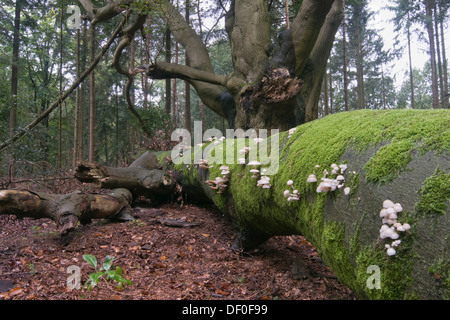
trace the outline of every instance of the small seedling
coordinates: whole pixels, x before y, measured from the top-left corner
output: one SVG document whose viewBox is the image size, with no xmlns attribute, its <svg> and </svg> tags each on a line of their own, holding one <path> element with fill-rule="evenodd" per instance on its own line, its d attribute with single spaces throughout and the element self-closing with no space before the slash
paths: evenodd
<svg viewBox="0 0 450 320">
<path fill-rule="evenodd" d="M 111 280 L 117 282 L 117 289 L 122 290 L 124 284 L 134 285 L 131 281 L 123 277 L 123 270 L 117 266 L 113 270 L 113 264 L 114 257 L 107 255 L 104 260 L 103 265 L 98 268 L 97 265 L 97 260 L 95 256 L 89 254 L 83 255 L 83 259 L 93 266 L 96 272 L 90 274 L 89 279 L 86 281 L 85 286 L 89 291 L 98 284 L 102 277 L 106 276 L 106 280 Z"/>
</svg>

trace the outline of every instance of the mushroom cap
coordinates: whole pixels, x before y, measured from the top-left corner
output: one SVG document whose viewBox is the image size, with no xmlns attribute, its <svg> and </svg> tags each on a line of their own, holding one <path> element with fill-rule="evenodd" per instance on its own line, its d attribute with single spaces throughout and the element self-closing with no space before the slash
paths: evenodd
<svg viewBox="0 0 450 320">
<path fill-rule="evenodd" d="M 216 177 L 215 179 L 215 183 L 218 184 L 220 184 L 228 181 L 227 179 L 220 177 Z"/>
<path fill-rule="evenodd" d="M 396 203 L 393 208 L 395 211 L 396 212 L 398 213 L 402 211 L 403 209 L 400 203 Z"/>
<path fill-rule="evenodd" d="M 283 194 L 286 198 L 287 197 L 290 195 L 290 191 L 289 190 L 285 190 Z"/>
<path fill-rule="evenodd" d="M 396 250 L 393 248 L 391 247 L 387 249 L 387 254 L 390 256 L 392 256 L 396 254 Z"/>
<path fill-rule="evenodd" d="M 317 182 L 317 178 L 316 177 L 314 174 L 312 174 L 308 176 L 307 181 L 308 182 L 310 183 Z"/>
<path fill-rule="evenodd" d="M 259 173 L 259 170 L 257 169 L 251 169 L 250 172 L 253 173 Z"/>
<path fill-rule="evenodd" d="M 350 189 L 351 188 L 348 187 L 344 188 L 344 192 L 346 196 L 347 195 L 350 193 Z"/>
<path fill-rule="evenodd" d="M 385 208 L 389 208 L 394 207 L 394 203 L 390 200 L 389 201 L 388 199 L 383 202 L 383 207 Z"/>
<path fill-rule="evenodd" d="M 338 175 L 336 179 L 336 180 L 340 181 L 344 181 L 345 179 L 346 178 L 342 175 Z"/>
<path fill-rule="evenodd" d="M 248 165 L 255 166 L 261 165 L 262 164 L 258 161 L 255 160 L 251 161 L 248 163 Z"/>
<path fill-rule="evenodd" d="M 406 232 L 408 230 L 411 228 L 409 224 L 407 223 L 403 224 L 402 226 Z"/>
<path fill-rule="evenodd" d="M 228 170 L 222 170 L 221 173 L 222 175 L 226 175 L 230 173 L 230 171 Z"/>
<path fill-rule="evenodd" d="M 218 169 L 223 170 L 227 170 L 230 168 L 227 166 L 223 165 Z"/>
<path fill-rule="evenodd" d="M 287 183 L 287 185 L 291 186 L 292 184 L 293 186 L 293 180 L 288 180 Z"/>
</svg>

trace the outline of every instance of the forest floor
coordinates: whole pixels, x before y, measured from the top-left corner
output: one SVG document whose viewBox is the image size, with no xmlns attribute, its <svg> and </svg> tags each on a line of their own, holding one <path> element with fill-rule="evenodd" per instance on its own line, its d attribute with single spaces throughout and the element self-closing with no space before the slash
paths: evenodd
<svg viewBox="0 0 450 320">
<path fill-rule="evenodd" d="M 178 299 L 201 300 L 257 300 L 355 300 L 355 294 L 338 280 L 318 255 L 314 247 L 302 236 L 273 237 L 256 250 L 244 254 L 235 252 L 231 248 L 235 234 L 231 223 L 213 208 L 190 205 L 166 205 L 156 208 L 150 208 L 145 203 L 131 210 L 138 220 L 126 222 L 112 222 L 108 220 L 96 220 L 85 226 L 80 225 L 68 236 L 60 236 L 53 221 L 46 219 L 18 219 L 14 216 L 0 216 L 0 300 L 143 300 L 173 300 Z M 125 278 L 131 281 L 132 285 L 125 284 L 122 289 L 118 289 L 114 281 L 102 279 L 91 291 L 83 286 L 95 269 L 82 258 L 87 254 L 96 256 L 100 266 L 107 255 L 114 257 L 113 265 L 123 269 Z M 67 282 L 72 265 L 79 267 L 82 288 L 69 289 Z M 198 226 L 177 228 L 160 224 L 161 218 L 174 219 L 190 222 L 200 222 Z M 55 188 L 62 193 L 80 185 L 72 179 L 67 179 Z M 49 192 L 40 183 L 39 191 Z"/>
</svg>

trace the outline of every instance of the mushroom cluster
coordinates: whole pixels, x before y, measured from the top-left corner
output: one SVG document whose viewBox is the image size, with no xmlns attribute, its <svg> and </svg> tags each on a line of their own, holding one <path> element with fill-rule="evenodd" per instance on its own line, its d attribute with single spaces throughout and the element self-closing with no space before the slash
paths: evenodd
<svg viewBox="0 0 450 320">
<path fill-rule="evenodd" d="M 394 247 L 397 247 L 401 241 L 397 240 L 399 236 L 398 232 L 402 232 L 410 230 L 410 225 L 407 223 L 402 224 L 397 222 L 398 214 L 403 211 L 403 209 L 400 203 L 395 203 L 390 200 L 385 200 L 383 203 L 383 207 L 380 213 L 380 217 L 383 218 L 382 221 L 383 225 L 381 227 L 379 231 L 381 239 L 389 238 L 395 240 L 391 245 L 387 244 L 384 246 L 388 249 L 387 254 L 391 256 L 396 254 Z"/>
<path fill-rule="evenodd" d="M 288 180 L 287 183 L 287 185 L 291 187 L 293 191 L 292 190 L 292 194 L 290 190 L 285 190 L 283 194 L 287 199 L 289 202 L 292 201 L 298 201 L 300 196 L 298 190 L 296 190 L 293 186 L 293 180 Z"/>
<path fill-rule="evenodd" d="M 216 177 L 215 180 L 206 180 L 206 181 L 210 186 L 211 189 L 218 190 L 217 194 L 218 193 L 221 194 L 227 187 L 228 177 L 230 173 L 229 168 L 229 167 L 224 165 L 219 168 L 221 171 L 222 177 Z"/>
<path fill-rule="evenodd" d="M 337 176 L 333 178 L 326 177 L 330 174 L 327 169 L 323 169 L 323 178 L 321 178 L 321 181 L 317 187 L 316 192 L 320 193 L 323 192 L 335 191 L 337 189 L 344 187 L 345 178 L 343 175 L 347 168 L 346 164 L 337 165 L 334 162 L 331 166 L 331 175 Z M 310 183 L 314 183 L 318 181 L 315 173 L 308 175 L 307 182 Z M 348 195 L 350 192 L 350 187 L 345 187 L 344 190 L 345 195 Z M 321 167 L 317 164 L 314 168 L 318 169 Z"/>
<path fill-rule="evenodd" d="M 199 166 L 201 168 L 207 170 L 209 169 L 208 165 L 208 161 L 205 159 L 200 159 Z"/>
<path fill-rule="evenodd" d="M 270 189 L 271 186 L 270 181 L 270 177 L 263 175 L 260 180 L 257 181 L 257 185 L 258 187 L 262 187 L 264 189 Z"/>
<path fill-rule="evenodd" d="M 252 166 L 252 170 L 251 168 L 250 171 L 253 175 L 252 174 L 252 178 L 256 179 L 258 178 L 260 173 L 259 169 L 256 168 L 262 164 L 258 161 L 254 160 L 249 162 L 248 165 Z"/>
</svg>

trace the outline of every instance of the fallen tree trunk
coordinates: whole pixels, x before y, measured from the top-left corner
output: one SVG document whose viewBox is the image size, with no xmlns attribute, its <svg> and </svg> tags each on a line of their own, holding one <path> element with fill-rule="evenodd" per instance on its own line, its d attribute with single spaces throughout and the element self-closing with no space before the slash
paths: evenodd
<svg viewBox="0 0 450 320">
<path fill-rule="evenodd" d="M 167 173 L 158 169 L 147 169 L 137 164 L 129 167 L 121 168 L 106 167 L 96 163 L 83 162 L 79 162 L 74 175 L 78 179 L 83 182 L 92 183 L 100 187 L 106 189 L 125 188 L 131 191 L 134 197 L 144 195 L 148 198 L 155 201 L 167 201 L 172 196 L 174 182 L 172 177 Z M 150 166 L 149 162 L 142 165 Z"/>
<path fill-rule="evenodd" d="M 126 189 L 116 189 L 107 194 L 90 194 L 82 193 L 77 191 L 69 194 L 52 194 L 22 190 L 0 190 L 0 214 L 6 214 L 15 215 L 20 218 L 28 217 L 36 219 L 45 218 L 49 218 L 55 222 L 61 234 L 66 234 L 75 229 L 78 222 L 85 224 L 89 223 L 93 219 L 108 219 L 129 220 L 133 218 L 126 212 L 132 201 L 132 194 Z"/>
<path fill-rule="evenodd" d="M 253 166 L 240 164 L 238 157 L 243 157 L 236 151 L 233 163 L 227 164 L 228 169 L 221 169 L 221 164 L 211 162 L 213 152 L 200 156 L 207 161 L 200 164 L 175 164 L 165 161 L 170 157 L 159 156 L 161 166 L 169 166 L 186 195 L 212 200 L 219 209 L 236 223 L 241 232 L 234 247 L 246 250 L 256 247 L 270 237 L 277 235 L 302 234 L 316 247 L 319 254 L 339 278 L 362 298 L 379 299 L 440 299 L 449 297 L 449 258 L 450 211 L 448 204 L 450 197 L 450 133 L 449 128 L 450 114 L 448 110 L 406 110 L 402 111 L 359 111 L 332 115 L 298 127 L 293 131 L 271 136 L 267 141 L 269 145 L 277 142 L 279 149 L 278 170 L 266 180 L 250 172 Z M 386 215 L 387 200 L 396 204 L 394 214 Z M 227 150 L 226 141 L 219 141 L 214 150 Z M 221 186 L 216 178 L 227 180 Z M 202 153 L 207 150 L 210 144 L 203 146 Z M 318 181 L 313 182 L 313 173 Z M 197 153 L 193 152 L 192 161 Z"/>
<path fill-rule="evenodd" d="M 189 153 L 183 152 L 185 163 L 179 163 L 180 158 L 170 152 L 155 154 L 147 152 L 129 168 L 115 169 L 92 166 L 87 176 L 103 187 L 115 187 L 123 180 L 111 177 L 124 175 L 132 180 L 127 182 L 127 186 L 135 186 L 145 180 L 133 170 L 140 169 L 144 172 L 161 171 L 174 178 L 163 189 L 172 193 L 179 184 L 185 197 L 212 201 L 223 213 L 229 216 L 239 229 L 239 235 L 234 246 L 237 250 L 248 250 L 256 247 L 272 236 L 300 234 L 315 246 L 320 256 L 330 267 L 339 279 L 363 298 L 378 299 L 441 299 L 450 297 L 449 281 L 450 221 L 450 159 L 450 110 L 436 110 L 368 111 L 364 110 L 332 115 L 272 136 L 261 143 L 251 145 L 258 150 L 257 156 L 263 158 L 264 145 L 271 150 L 272 157 L 276 146 L 276 156 L 270 158 L 269 167 L 276 170 L 266 177 L 262 175 L 264 166 L 250 164 L 251 152 L 239 153 L 237 140 L 219 139 Z M 135 187 L 151 198 L 152 189 Z M 34 200 L 28 203 L 24 200 L 17 203 L 34 209 Z M 161 179 L 153 181 L 155 186 L 161 185 Z M 228 157 L 233 150 L 231 161 Z M 221 150 L 224 157 L 220 160 Z"/>
</svg>

